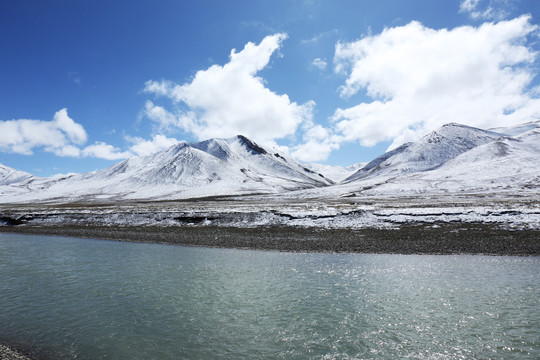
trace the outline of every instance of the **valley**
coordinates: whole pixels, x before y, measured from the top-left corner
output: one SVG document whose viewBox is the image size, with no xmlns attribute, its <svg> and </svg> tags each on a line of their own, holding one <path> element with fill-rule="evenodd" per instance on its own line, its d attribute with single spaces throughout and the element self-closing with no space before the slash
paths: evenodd
<svg viewBox="0 0 540 360">
<path fill-rule="evenodd" d="M 147 157 L 133 157 L 105 169 L 90 173 L 42 178 L 4 167 L 0 184 L 0 231 L 38 233 L 111 239 L 200 245 L 307 251 L 326 251 L 430 253 L 478 253 L 540 255 L 540 143 L 540 121 L 505 129 L 484 130 L 457 124 L 448 124 L 413 143 L 407 143 L 382 155 L 358 169 L 351 166 L 351 174 L 339 184 L 329 178 L 343 177 L 344 171 L 331 168 L 332 176 L 323 175 L 324 166 L 310 168 L 273 149 L 266 149 L 242 136 L 226 139 L 213 139 L 198 143 L 179 143 L 166 150 Z M 378 239 L 392 239 L 392 246 L 370 247 L 365 244 Z M 405 238 L 421 241 L 423 245 L 402 248 Z M 449 247 L 448 243 L 463 243 L 468 238 L 467 246 Z M 498 247 L 499 241 L 506 242 L 510 248 Z M 232 240 L 231 234 L 246 241 Z"/>
</svg>

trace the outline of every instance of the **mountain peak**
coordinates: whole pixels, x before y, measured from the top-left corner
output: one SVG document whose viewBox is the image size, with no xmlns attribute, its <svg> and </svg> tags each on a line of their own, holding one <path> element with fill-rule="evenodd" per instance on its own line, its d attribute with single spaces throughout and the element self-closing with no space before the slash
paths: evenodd
<svg viewBox="0 0 540 360">
<path fill-rule="evenodd" d="M 196 143 L 190 143 L 189 146 L 193 148 L 197 149 L 212 155 L 217 158 L 224 161 L 228 160 L 231 155 L 231 150 L 228 145 L 228 141 L 224 139 L 213 138 Z"/>
<path fill-rule="evenodd" d="M 27 180 L 31 178 L 35 178 L 35 176 L 23 171 L 16 170 L 10 167 L 0 164 L 0 185 L 8 185 L 20 182 Z"/>
<path fill-rule="evenodd" d="M 181 150 L 187 146 L 188 146 L 188 143 L 184 141 L 181 141 L 177 143 L 168 148 L 166 151 L 173 153 L 176 153 Z"/>
<path fill-rule="evenodd" d="M 246 137 L 242 135 L 237 135 L 236 137 L 243 146 L 248 149 L 251 153 L 255 155 L 260 154 L 267 154 L 267 151 L 263 148 L 258 145 L 254 142 L 250 140 Z"/>
<path fill-rule="evenodd" d="M 344 182 L 348 182 L 375 176 L 393 176 L 401 174 L 413 173 L 433 169 L 465 152 L 470 150 L 478 146 L 492 142 L 501 137 L 502 135 L 492 131 L 484 130 L 457 123 L 449 123 L 431 132 L 418 141 L 405 144 L 380 156 L 348 178 Z"/>
<path fill-rule="evenodd" d="M 307 169 L 290 157 L 272 154 L 243 135 L 227 139 L 216 138 L 194 143 L 181 142 L 153 155 L 141 157 L 135 156 L 104 169 L 95 172 L 75 175 L 71 177 L 62 179 L 44 178 L 40 182 L 24 188 L 24 192 L 14 193 L 10 190 L 18 200 L 33 199 L 47 200 L 53 198 L 65 201 L 92 201 L 96 199 L 175 199 L 210 196 L 259 193 L 270 193 L 318 187 L 332 184 L 333 182 Z"/>
</svg>

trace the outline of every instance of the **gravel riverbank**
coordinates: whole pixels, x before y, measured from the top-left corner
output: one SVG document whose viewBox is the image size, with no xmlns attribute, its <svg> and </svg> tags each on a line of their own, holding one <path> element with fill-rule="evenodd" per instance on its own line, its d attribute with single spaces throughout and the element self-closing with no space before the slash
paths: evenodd
<svg viewBox="0 0 540 360">
<path fill-rule="evenodd" d="M 30 360 L 30 358 L 15 350 L 7 346 L 0 344 L 0 360 Z"/>
<path fill-rule="evenodd" d="M 247 249 L 301 252 L 395 253 L 402 254 L 472 254 L 540 256 L 540 230 L 504 230 L 487 224 L 446 224 L 403 226 L 399 229 L 333 229 L 274 226 L 247 228 L 212 226 L 84 226 L 73 225 L 59 226 L 1 226 L 0 232 L 9 232 L 89 238 L 123 241 L 210 247 L 221 247 Z"/>
</svg>

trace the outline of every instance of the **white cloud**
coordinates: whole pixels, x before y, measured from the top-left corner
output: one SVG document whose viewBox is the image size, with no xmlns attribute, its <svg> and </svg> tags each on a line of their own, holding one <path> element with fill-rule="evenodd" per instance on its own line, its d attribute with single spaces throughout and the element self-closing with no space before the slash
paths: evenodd
<svg viewBox="0 0 540 360">
<path fill-rule="evenodd" d="M 312 38 L 300 40 L 302 44 L 314 44 L 318 43 L 321 39 L 328 38 L 339 33 L 338 29 L 333 29 L 331 30 L 319 33 L 313 36 Z"/>
<path fill-rule="evenodd" d="M 76 123 L 68 116 L 67 109 L 64 108 L 59 111 L 55 113 L 53 121 L 58 128 L 65 133 L 69 140 L 76 144 L 82 144 L 87 141 L 87 135 L 82 125 Z"/>
<path fill-rule="evenodd" d="M 511 0 L 462 0 L 459 11 L 463 13 L 467 13 L 472 19 L 479 20 L 502 20 L 506 18 L 509 14 L 508 9 L 510 6 Z"/>
<path fill-rule="evenodd" d="M 173 101 L 177 108 L 169 111 L 148 101 L 145 113 L 154 121 L 165 127 L 175 126 L 180 129 L 193 133 L 199 140 L 215 137 L 227 137 L 242 134 L 261 142 L 268 142 L 294 134 L 301 123 L 311 120 L 314 102 L 310 101 L 301 105 L 291 101 L 286 94 L 279 95 L 266 87 L 262 78 L 256 74 L 267 66 L 271 57 L 280 47 L 281 43 L 287 36 L 283 34 L 277 34 L 263 38 L 259 45 L 249 42 L 240 53 L 233 49 L 228 63 L 222 66 L 214 65 L 205 70 L 198 71 L 190 82 L 181 85 L 168 81 L 147 81 L 144 92 L 167 97 Z"/>
<path fill-rule="evenodd" d="M 123 152 L 119 149 L 109 144 L 102 142 L 95 142 L 94 144 L 86 147 L 81 151 L 81 155 L 85 157 L 92 157 L 104 159 L 109 160 L 118 160 L 127 158 L 133 155 L 130 152 L 126 151 Z"/>
<path fill-rule="evenodd" d="M 83 126 L 69 117 L 67 110 L 65 108 L 56 112 L 51 121 L 22 119 L 5 121 L 0 121 L 0 152 L 8 152 L 26 155 L 31 155 L 37 150 L 42 150 L 63 157 L 92 157 L 110 160 L 124 159 L 133 155 L 130 151 L 122 151 L 118 148 L 104 142 L 96 142 L 91 145 L 81 148 L 87 140 L 87 134 Z M 157 149 L 159 142 L 171 140 L 157 135 L 153 140 Z M 145 144 L 135 144 L 132 150 L 143 149 Z"/>
<path fill-rule="evenodd" d="M 155 105 L 151 100 L 147 100 L 145 104 L 145 110 L 143 111 L 144 115 L 157 124 L 160 132 L 167 131 L 178 128 L 178 127 L 186 129 L 186 130 L 190 128 L 188 125 L 182 126 L 177 116 L 173 114 L 161 106 Z M 156 93 L 160 93 L 158 89 L 156 89 Z"/>
<path fill-rule="evenodd" d="M 157 124 L 157 132 L 161 133 L 164 132 L 173 132 L 179 129 L 194 133 L 199 129 L 196 122 L 197 116 L 194 111 L 177 111 L 174 113 L 166 109 L 162 106 L 156 105 L 148 99 L 145 104 L 145 108 L 142 114 Z M 169 82 L 163 82 L 164 84 Z M 158 91 L 155 93 L 159 93 L 159 89 Z"/>
<path fill-rule="evenodd" d="M 494 23 L 486 23 L 478 27 L 465 26 L 452 29 L 433 30 L 415 22 L 403 26 L 385 29 L 380 35 L 369 36 L 355 42 L 337 44 L 335 56 L 336 71 L 347 75 L 347 80 L 341 90 L 341 96 L 348 97 L 363 89 L 374 101 L 361 103 L 346 109 L 338 109 L 334 116 L 334 132 L 347 141 L 359 140 L 363 145 L 370 146 L 382 141 L 394 140 L 394 147 L 407 140 L 413 140 L 446 123 L 458 122 L 483 128 L 513 124 L 540 118 L 540 100 L 526 90 L 534 75 L 531 65 L 537 54 L 527 46 L 527 35 L 537 31 L 537 27 L 530 24 L 528 15 L 511 20 Z"/>
<path fill-rule="evenodd" d="M 140 137 L 127 137 L 127 140 L 134 144 L 129 148 L 132 152 L 139 156 L 147 156 L 166 149 L 173 145 L 177 144 L 179 141 L 173 138 L 169 138 L 163 135 L 156 135 L 150 140 L 146 140 Z"/>
<path fill-rule="evenodd" d="M 325 70 L 327 66 L 327 62 L 325 60 L 318 58 L 317 58 L 312 61 L 312 65 L 319 69 L 320 71 Z"/>
<path fill-rule="evenodd" d="M 339 136 L 333 135 L 330 129 L 325 128 L 320 125 L 312 125 L 304 134 L 303 139 L 303 143 L 294 147 L 291 153 L 298 160 L 306 162 L 320 161 L 326 159 L 332 151 L 338 149 L 342 140 Z"/>
<path fill-rule="evenodd" d="M 79 148 L 75 146 L 71 145 L 67 145 L 60 148 L 46 148 L 47 151 L 54 152 L 56 156 L 67 157 L 79 157 L 81 152 Z"/>
<path fill-rule="evenodd" d="M 60 156 L 78 156 L 77 149 L 74 145 L 80 145 L 87 141 L 87 135 L 82 125 L 75 122 L 68 116 L 67 109 L 62 109 L 56 112 L 52 121 L 21 119 L 4 121 L 0 121 L 0 151 L 31 155 L 36 148 L 43 148 L 45 151 L 52 152 Z"/>
<path fill-rule="evenodd" d="M 463 12 L 470 12 L 475 11 L 479 3 L 479 0 L 463 0 L 460 4 L 460 11 Z"/>
</svg>

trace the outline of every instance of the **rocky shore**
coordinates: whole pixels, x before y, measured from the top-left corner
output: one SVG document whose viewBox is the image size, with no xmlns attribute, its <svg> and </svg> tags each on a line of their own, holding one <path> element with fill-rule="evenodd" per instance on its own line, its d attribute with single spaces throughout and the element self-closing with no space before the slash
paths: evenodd
<svg viewBox="0 0 540 360">
<path fill-rule="evenodd" d="M 9 232 L 89 238 L 123 241 L 210 247 L 221 247 L 245 249 L 303 252 L 391 253 L 402 254 L 470 254 L 540 256 L 540 230 L 529 229 L 513 230 L 497 228 L 486 224 L 442 223 L 438 224 L 402 226 L 398 229 L 339 229 L 307 228 L 284 226 L 266 226 L 246 228 L 215 226 L 137 226 L 45 225 L 1 226 L 0 232 Z"/>
<path fill-rule="evenodd" d="M 0 344 L 0 360 L 30 360 L 30 358 L 22 354 L 22 353 L 7 346 Z"/>
</svg>

